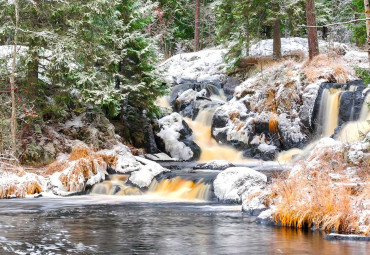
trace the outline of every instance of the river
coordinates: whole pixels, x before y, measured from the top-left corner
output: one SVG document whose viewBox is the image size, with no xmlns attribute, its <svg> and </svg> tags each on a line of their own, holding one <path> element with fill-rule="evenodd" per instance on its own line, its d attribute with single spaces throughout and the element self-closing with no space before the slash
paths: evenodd
<svg viewBox="0 0 370 255">
<path fill-rule="evenodd" d="M 370 249 L 370 242 L 326 241 L 320 233 L 316 232 L 260 225 L 253 222 L 253 218 L 242 213 L 240 206 L 219 204 L 206 202 L 189 202 L 170 200 L 164 201 L 160 197 L 138 196 L 73 196 L 75 197 L 0 200 L 0 254 L 323 254 L 346 254 L 365 255 Z"/>
</svg>

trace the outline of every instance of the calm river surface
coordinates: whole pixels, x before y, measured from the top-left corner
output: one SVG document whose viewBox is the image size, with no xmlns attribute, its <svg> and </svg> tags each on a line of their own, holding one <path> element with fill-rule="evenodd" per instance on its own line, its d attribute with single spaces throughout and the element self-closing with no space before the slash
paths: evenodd
<svg viewBox="0 0 370 255">
<path fill-rule="evenodd" d="M 307 232 L 254 224 L 251 218 L 240 212 L 240 207 L 205 203 L 186 203 L 170 201 L 161 202 L 157 199 L 138 197 L 82 196 L 78 197 L 0 200 L 0 254 L 181 254 L 334 254 L 351 254 L 360 255 L 370 253 L 370 243 L 345 241 L 337 242 L 326 241 L 319 233 Z"/>
</svg>

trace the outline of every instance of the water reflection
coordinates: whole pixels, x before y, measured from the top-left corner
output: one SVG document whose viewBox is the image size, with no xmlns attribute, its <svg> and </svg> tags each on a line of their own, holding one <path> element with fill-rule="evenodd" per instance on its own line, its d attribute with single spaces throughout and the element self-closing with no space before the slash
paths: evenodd
<svg viewBox="0 0 370 255">
<path fill-rule="evenodd" d="M 239 206 L 230 206 L 202 203 L 193 204 L 189 203 L 165 203 L 131 202 L 123 198 L 97 197 L 88 197 L 61 198 L 55 199 L 46 198 L 29 200 L 0 200 L 0 254 L 19 252 L 41 254 L 149 254 L 291 254 L 365 254 L 370 248 L 370 244 L 358 242 L 333 242 L 325 241 L 320 234 L 289 229 L 257 225 L 253 223 L 251 218 L 241 213 Z"/>
</svg>

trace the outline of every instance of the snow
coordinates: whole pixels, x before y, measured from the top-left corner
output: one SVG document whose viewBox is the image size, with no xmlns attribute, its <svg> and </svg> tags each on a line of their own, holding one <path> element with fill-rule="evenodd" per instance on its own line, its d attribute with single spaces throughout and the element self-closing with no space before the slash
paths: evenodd
<svg viewBox="0 0 370 255">
<path fill-rule="evenodd" d="M 103 150 L 99 152 L 99 154 L 104 155 L 109 155 L 113 156 L 113 155 L 117 156 L 116 166 L 115 167 L 115 171 L 119 172 L 120 173 L 127 173 L 139 170 L 140 169 L 140 165 L 130 151 L 129 148 L 121 143 L 119 143 L 119 144 L 113 147 L 113 149 L 109 150 Z"/>
<path fill-rule="evenodd" d="M 23 197 L 27 196 L 27 186 L 33 184 L 37 184 L 41 187 L 42 191 L 47 191 L 47 183 L 48 185 L 47 179 L 43 177 L 33 173 L 27 173 L 22 170 L 17 173 L 4 171 L 0 172 L 0 198 L 6 195 L 10 195 L 14 197 Z"/>
<path fill-rule="evenodd" d="M 202 81 L 207 80 L 218 80 L 225 75 L 223 70 L 225 66 L 223 59 L 223 55 L 227 52 L 225 49 L 212 48 L 193 53 L 178 54 L 172 57 L 160 65 L 159 69 L 167 82 L 172 83 L 176 82 L 179 83 L 183 80 L 189 79 L 194 80 Z"/>
<path fill-rule="evenodd" d="M 267 177 L 263 174 L 256 171 L 250 168 L 244 167 L 233 167 L 225 170 L 218 175 L 214 181 L 214 191 L 217 198 L 222 201 L 226 201 L 241 202 L 241 195 L 249 190 L 254 187 L 259 186 L 264 187 L 267 182 Z"/>
<path fill-rule="evenodd" d="M 188 89 L 190 90 L 187 90 L 182 93 L 181 94 L 177 99 L 178 100 L 182 102 L 184 102 L 189 103 L 195 100 L 197 96 L 198 93 L 192 89 Z"/>
<path fill-rule="evenodd" d="M 225 160 L 214 160 L 209 162 L 208 162 L 197 167 L 197 169 L 206 169 L 219 170 L 223 170 L 228 168 L 233 167 L 233 164 Z"/>
<path fill-rule="evenodd" d="M 141 188 L 147 187 L 151 184 L 153 179 L 158 175 L 164 172 L 165 172 L 169 171 L 157 163 L 140 157 L 135 157 L 140 163 L 144 164 L 141 168 L 141 169 L 132 173 L 129 179 L 130 181 L 136 185 Z"/>
<path fill-rule="evenodd" d="M 82 121 L 82 119 L 84 115 L 81 114 L 81 115 L 75 117 L 71 120 L 67 121 L 64 126 L 64 128 L 68 129 L 69 128 L 74 127 L 78 128 L 82 128 L 84 125 Z"/>
<path fill-rule="evenodd" d="M 313 125 L 312 120 L 313 111 L 315 103 L 321 83 L 325 81 L 324 79 L 321 79 L 317 81 L 313 83 L 312 83 L 305 87 L 302 95 L 303 103 L 303 105 L 301 106 L 299 114 L 301 119 L 307 120 L 309 125 Z"/>
<path fill-rule="evenodd" d="M 262 152 L 268 152 L 266 153 L 273 152 L 277 149 L 277 147 L 273 145 L 269 145 L 265 143 L 263 143 L 258 146 L 258 150 Z"/>
<path fill-rule="evenodd" d="M 295 53 L 300 52 L 306 56 L 308 55 L 308 42 L 307 38 L 293 37 L 288 38 L 281 38 L 281 47 L 282 55 L 285 56 Z M 272 56 L 273 52 L 273 42 L 272 38 L 267 40 L 262 40 L 257 43 L 252 45 L 250 49 L 250 56 Z M 345 44 L 335 42 L 331 44 L 327 42 L 319 40 L 319 46 L 320 52 L 326 53 L 332 50 L 339 53 L 343 54 L 349 51 L 348 46 Z"/>
<path fill-rule="evenodd" d="M 279 131 L 284 134 L 285 137 L 290 138 L 291 141 L 295 143 L 300 143 L 298 142 L 303 141 L 306 137 L 305 135 L 301 133 L 300 120 L 299 118 L 296 118 L 292 121 L 287 118 L 287 115 L 288 114 L 284 113 L 278 116 L 278 123 Z"/>
<path fill-rule="evenodd" d="M 157 135 L 158 137 L 162 138 L 165 144 L 165 150 L 169 153 L 171 157 L 180 160 L 188 160 L 192 158 L 193 154 L 192 150 L 183 143 L 179 141 L 180 137 L 180 131 L 184 129 L 182 122 L 184 121 L 181 115 L 177 113 L 173 113 L 170 115 L 166 116 L 159 120 L 159 123 L 161 130 Z"/>
<path fill-rule="evenodd" d="M 265 202 L 266 198 L 264 197 L 268 194 L 264 191 L 264 184 L 261 188 L 261 186 L 255 186 L 248 189 L 242 194 L 242 205 L 243 211 L 248 212 L 253 215 L 258 214 L 262 211 L 266 209 L 267 209 Z"/>
<path fill-rule="evenodd" d="M 348 52 L 347 52 L 345 56 L 344 55 L 344 60 L 348 63 L 353 67 L 357 67 L 361 68 L 366 69 L 369 67 L 368 58 L 368 53 L 365 51 L 360 51 L 352 50 Z"/>
<path fill-rule="evenodd" d="M 273 210 L 272 209 L 269 209 L 265 210 L 258 215 L 258 219 L 265 220 L 272 219 Z"/>
</svg>

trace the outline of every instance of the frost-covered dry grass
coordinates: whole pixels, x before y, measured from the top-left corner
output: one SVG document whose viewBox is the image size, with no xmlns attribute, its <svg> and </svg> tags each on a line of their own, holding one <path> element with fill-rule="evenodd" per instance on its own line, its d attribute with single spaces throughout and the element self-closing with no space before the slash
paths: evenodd
<svg viewBox="0 0 370 255">
<path fill-rule="evenodd" d="M 324 142 L 320 143 L 314 148 L 305 162 L 299 162 L 286 179 L 281 178 L 272 185 L 272 194 L 270 199 L 275 207 L 274 218 L 277 223 L 282 225 L 300 228 L 309 227 L 316 227 L 329 232 L 332 231 L 343 233 L 356 233 L 369 234 L 370 226 L 370 144 L 366 142 L 351 145 L 338 143 L 328 138 Z"/>
</svg>

